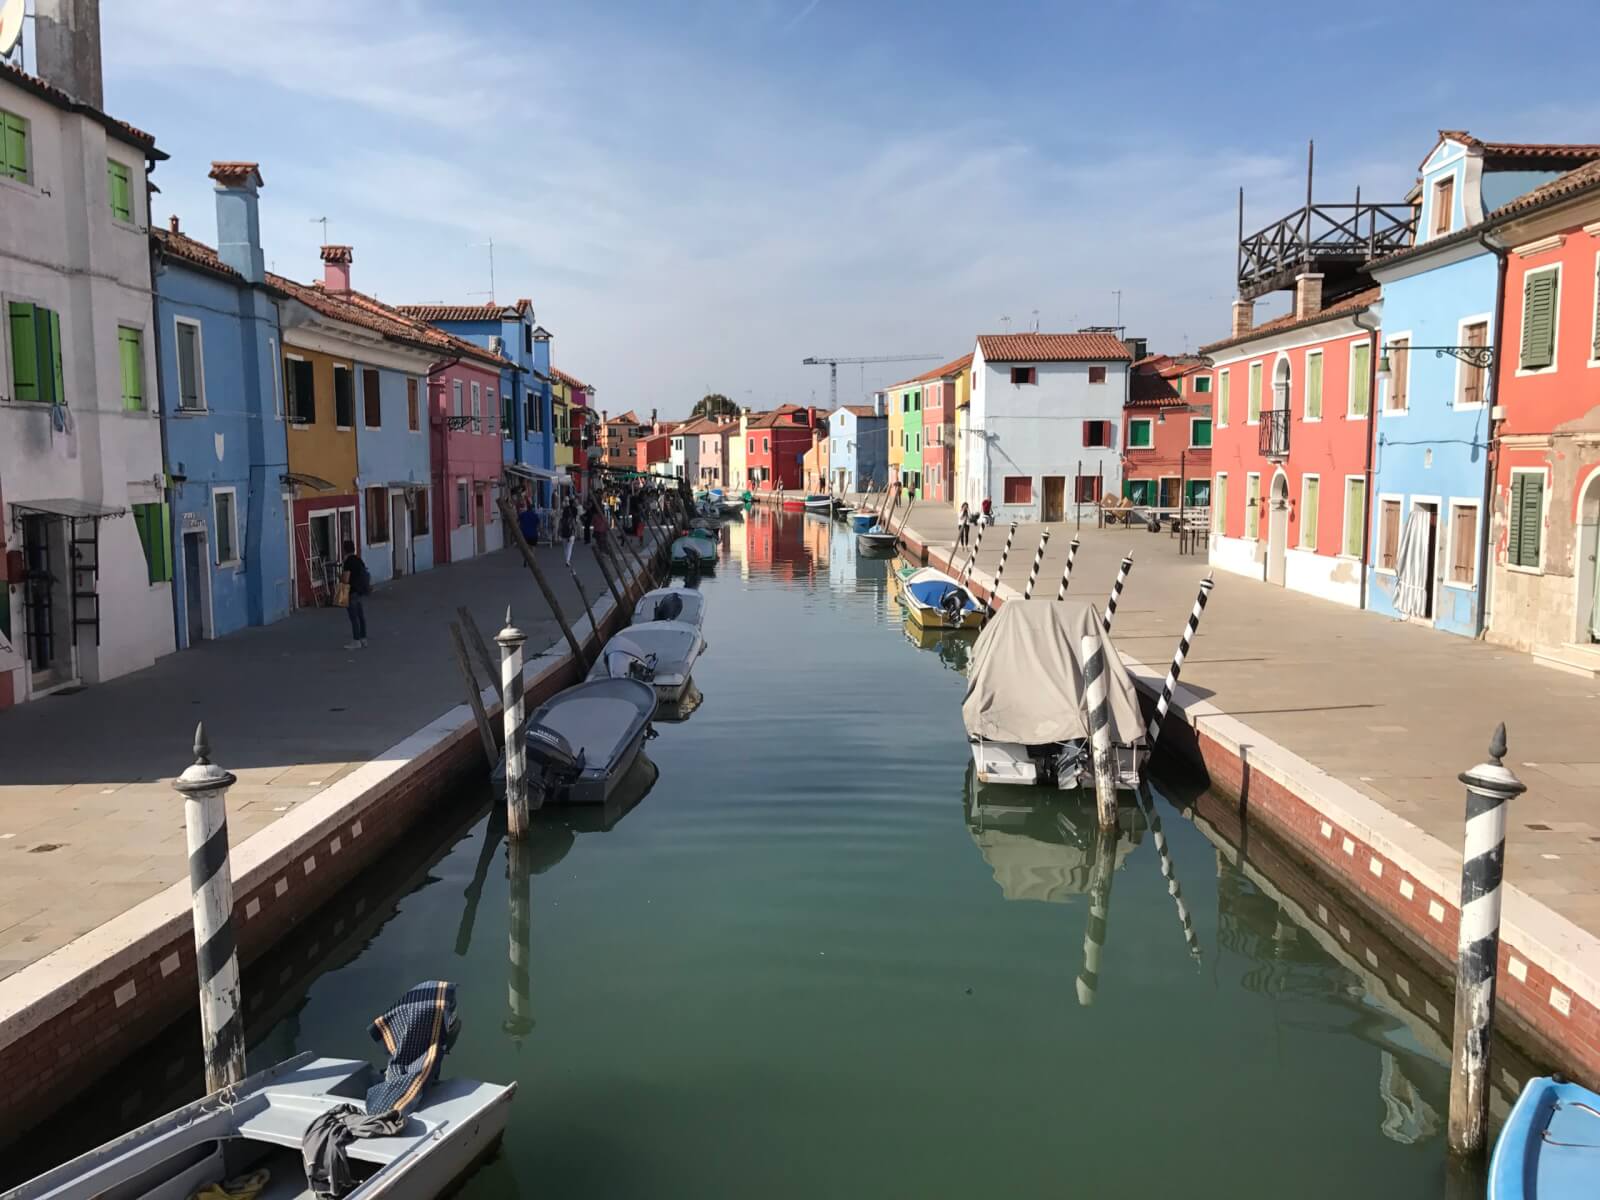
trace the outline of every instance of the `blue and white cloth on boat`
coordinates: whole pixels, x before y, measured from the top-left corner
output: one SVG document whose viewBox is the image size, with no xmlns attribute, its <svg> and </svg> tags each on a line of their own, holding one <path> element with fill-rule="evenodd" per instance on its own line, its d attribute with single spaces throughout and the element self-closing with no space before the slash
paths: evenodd
<svg viewBox="0 0 1600 1200">
<path fill-rule="evenodd" d="M 383 1081 L 367 1091 L 366 1110 L 370 1114 L 395 1112 L 406 1116 L 418 1106 L 427 1087 L 438 1079 L 444 1058 L 454 1043 L 460 1027 L 456 1010 L 455 985 L 444 981 L 427 981 L 413 986 L 395 1006 L 374 1020 L 368 1032 L 391 1054 Z"/>
</svg>

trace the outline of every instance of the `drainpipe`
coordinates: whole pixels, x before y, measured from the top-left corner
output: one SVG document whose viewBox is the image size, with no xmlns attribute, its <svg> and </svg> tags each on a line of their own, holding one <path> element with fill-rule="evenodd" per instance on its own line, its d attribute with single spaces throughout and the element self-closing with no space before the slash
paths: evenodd
<svg viewBox="0 0 1600 1200">
<path fill-rule="evenodd" d="M 163 257 L 157 240 L 152 236 L 149 241 L 153 326 L 152 343 L 157 365 L 154 387 L 161 457 L 162 478 L 161 495 L 168 498 L 171 459 L 169 451 L 169 437 L 168 418 L 160 385 L 165 372 L 162 366 L 162 324 L 156 280 L 164 271 Z M 182 550 L 181 535 L 177 527 L 177 507 L 169 501 L 167 505 L 168 535 L 169 545 Z M 183 646 L 184 630 L 178 616 L 178 606 L 174 595 L 171 611 L 176 646 Z M 169 587 L 175 590 L 176 574 L 174 563 L 168 561 Z"/>
<path fill-rule="evenodd" d="M 1376 382 L 1377 364 L 1379 352 L 1378 337 L 1380 324 L 1368 325 L 1361 320 L 1365 313 L 1357 313 L 1353 319 L 1356 326 L 1369 331 L 1369 395 L 1365 452 L 1364 481 L 1365 495 L 1360 576 L 1360 609 L 1368 608 L 1367 592 L 1372 522 L 1371 500 L 1373 493 L 1373 468 L 1376 412 L 1378 400 Z"/>
<path fill-rule="evenodd" d="M 1490 598 L 1489 581 L 1490 525 L 1494 494 L 1497 454 L 1497 440 L 1494 434 L 1494 411 L 1498 401 L 1498 381 L 1501 364 L 1503 320 L 1508 263 L 1507 246 L 1490 242 L 1486 231 L 1479 231 L 1476 240 L 1497 257 L 1497 286 L 1494 313 L 1493 361 L 1487 373 L 1483 505 L 1480 517 L 1478 557 L 1477 606 L 1474 637 L 1482 638 L 1488 624 Z"/>
</svg>

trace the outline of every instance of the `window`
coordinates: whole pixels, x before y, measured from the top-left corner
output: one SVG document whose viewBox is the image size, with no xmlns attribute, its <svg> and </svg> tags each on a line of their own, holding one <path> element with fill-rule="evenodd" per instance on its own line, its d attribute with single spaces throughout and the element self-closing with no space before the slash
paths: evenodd
<svg viewBox="0 0 1600 1200">
<path fill-rule="evenodd" d="M 1213 527 L 1219 533 L 1225 533 L 1225 521 L 1228 493 L 1228 477 L 1226 473 L 1218 473 L 1215 480 L 1213 511 Z"/>
<path fill-rule="evenodd" d="M 1595 279 L 1595 293 L 1594 316 L 1591 344 L 1591 356 L 1593 360 L 1600 360 L 1600 254 L 1597 253 Z"/>
<path fill-rule="evenodd" d="M 1010 380 L 1013 385 L 1036 384 L 1036 367 L 1021 367 L 1013 366 L 1010 370 Z"/>
<path fill-rule="evenodd" d="M 482 396 L 480 383 L 472 380 L 470 389 L 471 399 L 471 406 L 472 428 L 474 434 L 482 434 Z"/>
<path fill-rule="evenodd" d="M 178 406 L 180 411 L 203 411 L 206 406 L 202 337 L 199 322 L 180 318 L 175 321 L 176 350 L 178 369 Z"/>
<path fill-rule="evenodd" d="M 382 421 L 380 380 L 377 370 L 364 369 L 362 373 L 364 408 L 364 424 L 367 429 L 380 429 Z"/>
<path fill-rule="evenodd" d="M 1134 505 L 1145 506 L 1153 503 L 1151 496 L 1151 481 L 1147 479 L 1130 479 L 1124 482 L 1124 496 Z"/>
<path fill-rule="evenodd" d="M 1088 447 L 1109 447 L 1111 443 L 1111 425 L 1109 421 L 1097 420 L 1092 420 L 1083 422 L 1083 446 Z"/>
<path fill-rule="evenodd" d="M 1390 375 L 1386 391 L 1385 413 L 1404 413 L 1408 410 L 1409 338 L 1400 338 L 1391 341 L 1388 348 Z"/>
<path fill-rule="evenodd" d="M 915 392 L 912 397 L 913 407 L 913 411 L 921 411 L 922 405 L 922 394 L 919 392 Z"/>
<path fill-rule="evenodd" d="M 1260 501 L 1260 475 L 1256 473 L 1247 473 L 1245 504 L 1245 537 L 1249 539 L 1257 539 L 1259 535 Z"/>
<path fill-rule="evenodd" d="M 296 423 L 311 424 L 316 422 L 314 375 L 312 364 L 304 359 L 290 357 L 286 359 L 287 405 L 290 420 Z"/>
<path fill-rule="evenodd" d="M 1379 569 L 1392 571 L 1396 569 L 1401 528 L 1401 501 L 1397 499 L 1381 499 L 1376 565 Z"/>
<path fill-rule="evenodd" d="M 1474 583 L 1476 575 L 1477 533 L 1478 506 L 1474 504 L 1452 504 L 1450 512 L 1450 531 L 1451 545 L 1448 583 L 1470 586 Z"/>
<path fill-rule="evenodd" d="M 1435 182 L 1433 186 L 1431 232 L 1435 237 L 1447 234 L 1451 228 L 1453 216 L 1453 202 L 1455 179 L 1453 174 Z"/>
<path fill-rule="evenodd" d="M 424 488 L 413 489 L 410 495 L 410 516 L 411 532 L 413 536 L 427 535 L 429 531 L 429 491 Z"/>
<path fill-rule="evenodd" d="M 338 429 L 352 429 L 354 424 L 353 372 L 350 367 L 336 364 L 333 368 L 333 376 L 335 411 L 335 424 Z"/>
<path fill-rule="evenodd" d="M 1299 548 L 1310 551 L 1317 550 L 1320 482 L 1319 475 L 1307 474 L 1302 479 L 1299 519 L 1300 523 L 1299 538 Z"/>
<path fill-rule="evenodd" d="M 1256 362 L 1249 366 L 1246 424 L 1258 424 L 1261 410 L 1264 363 Z"/>
<path fill-rule="evenodd" d="M 1128 449 L 1142 449 L 1151 448 L 1153 441 L 1153 421 L 1148 418 L 1138 418 L 1129 420 L 1128 443 Z"/>
<path fill-rule="evenodd" d="M 0 177 L 7 177 L 25 184 L 31 184 L 31 172 L 29 143 L 30 125 L 27 119 L 0 108 Z"/>
<path fill-rule="evenodd" d="M 1032 476 L 1008 476 L 1003 478 L 1003 503 L 1009 505 L 1024 505 L 1032 503 Z"/>
<path fill-rule="evenodd" d="M 466 527 L 470 522 L 470 507 L 468 486 L 465 480 L 460 479 L 456 480 L 456 527 Z"/>
<path fill-rule="evenodd" d="M 1193 387 L 1192 389 L 1195 394 L 1210 394 L 1212 391 L 1212 378 L 1208 375 L 1198 375 L 1193 377 Z"/>
<path fill-rule="evenodd" d="M 1102 481 L 1099 475 L 1079 475 L 1075 477 L 1074 492 L 1075 503 L 1082 504 L 1097 504 L 1101 498 Z"/>
<path fill-rule="evenodd" d="M 1519 367 L 1523 370 L 1542 370 L 1551 367 L 1554 363 L 1558 298 L 1559 271 L 1556 267 L 1528 274 L 1524 282 L 1522 332 Z"/>
<path fill-rule="evenodd" d="M 1181 398 L 1183 391 L 1184 381 L 1182 375 L 1169 381 L 1177 394 Z"/>
<path fill-rule="evenodd" d="M 1105 384 L 1107 376 L 1107 370 L 1105 366 L 1101 365 L 1091 365 L 1088 369 L 1088 381 L 1090 385 L 1099 384 Z"/>
<path fill-rule="evenodd" d="M 1306 375 L 1304 411 L 1304 420 L 1309 421 L 1321 421 L 1323 406 L 1323 378 L 1324 356 L 1322 350 L 1308 352 L 1306 360 Z"/>
<path fill-rule="evenodd" d="M 533 338 L 531 325 L 525 323 L 522 325 L 523 337 L 523 346 L 525 355 L 531 355 Z"/>
<path fill-rule="evenodd" d="M 769 437 L 764 436 L 762 440 L 762 450 L 764 453 L 770 451 L 770 441 Z"/>
<path fill-rule="evenodd" d="M 49 404 L 65 403 L 62 365 L 59 314 L 34 304 L 13 302 L 8 307 L 12 363 L 12 399 L 16 401 Z"/>
<path fill-rule="evenodd" d="M 1507 560 L 1510 565 L 1538 570 L 1541 566 L 1544 476 L 1543 471 L 1512 471 L 1510 523 Z"/>
<path fill-rule="evenodd" d="M 514 435 L 514 414 L 513 401 L 511 395 L 507 393 L 501 393 L 500 417 L 502 438 L 512 439 Z"/>
<path fill-rule="evenodd" d="M 1230 392 L 1230 371 L 1224 370 L 1219 374 L 1217 408 L 1217 426 L 1222 427 L 1227 427 L 1229 420 Z"/>
<path fill-rule="evenodd" d="M 172 578 L 171 528 L 168 505 L 160 503 L 132 504 L 131 510 L 147 563 L 148 582 L 152 584 L 170 582 Z"/>
<path fill-rule="evenodd" d="M 1362 555 L 1365 524 L 1365 482 L 1363 476 L 1346 477 L 1345 488 L 1345 504 L 1342 554 L 1347 557 L 1358 558 Z"/>
<path fill-rule="evenodd" d="M 1486 371 L 1483 367 L 1463 362 L 1458 369 L 1459 387 L 1458 405 L 1463 406 L 1478 405 L 1484 403 Z M 1486 320 L 1467 323 L 1462 329 L 1462 344 L 1468 347 L 1481 348 L 1487 346 L 1488 328 Z"/>
<path fill-rule="evenodd" d="M 367 528 L 367 545 L 385 545 L 389 540 L 389 513 L 387 489 L 383 487 L 370 487 L 365 490 L 365 516 Z"/>
<path fill-rule="evenodd" d="M 107 164 L 107 180 L 108 204 L 113 218 L 126 222 L 132 222 L 132 204 L 129 167 L 108 157 Z"/>
<path fill-rule="evenodd" d="M 118 327 L 119 362 L 123 410 L 129 412 L 142 411 L 145 407 L 143 395 L 143 360 L 141 331 L 135 328 Z"/>
<path fill-rule="evenodd" d="M 236 492 L 233 488 L 219 489 L 212 492 L 216 561 L 217 565 L 229 565 L 238 561 L 236 510 Z"/>
<path fill-rule="evenodd" d="M 1191 433 L 1190 448 L 1210 448 L 1212 444 L 1212 423 L 1210 418 L 1191 417 Z"/>
<path fill-rule="evenodd" d="M 407 408 L 408 430 L 414 432 L 420 430 L 420 416 L 419 381 L 415 378 L 407 378 Z"/>
<path fill-rule="evenodd" d="M 274 410 L 275 417 L 281 420 L 284 415 L 283 395 L 281 382 L 282 366 L 277 349 L 277 339 L 268 337 L 268 350 L 272 365 L 272 379 Z"/>
<path fill-rule="evenodd" d="M 464 415 L 463 390 L 463 382 L 459 379 L 454 379 L 452 383 L 452 416 L 459 418 Z"/>
<path fill-rule="evenodd" d="M 1369 341 L 1361 341 L 1351 346 L 1350 367 L 1351 374 L 1347 415 L 1354 418 L 1364 418 L 1369 414 L 1371 381 L 1371 346 Z"/>
</svg>

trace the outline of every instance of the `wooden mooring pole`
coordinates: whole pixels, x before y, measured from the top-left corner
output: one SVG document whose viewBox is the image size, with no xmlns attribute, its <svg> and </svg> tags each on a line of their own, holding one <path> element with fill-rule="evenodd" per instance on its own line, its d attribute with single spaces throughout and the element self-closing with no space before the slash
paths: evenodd
<svg viewBox="0 0 1600 1200">
<path fill-rule="evenodd" d="M 496 500 L 506 528 L 511 531 L 516 545 L 526 565 L 534 576 L 537 585 L 559 625 L 581 671 L 586 673 L 589 665 L 582 646 L 567 619 L 531 548 L 522 533 L 507 498 L 502 496 Z"/>
<path fill-rule="evenodd" d="M 453 646 L 466 686 L 469 705 L 472 710 L 484 749 L 488 766 L 492 770 L 498 760 L 499 752 L 482 699 L 481 690 L 477 682 L 459 625 L 451 621 L 449 628 Z"/>
</svg>

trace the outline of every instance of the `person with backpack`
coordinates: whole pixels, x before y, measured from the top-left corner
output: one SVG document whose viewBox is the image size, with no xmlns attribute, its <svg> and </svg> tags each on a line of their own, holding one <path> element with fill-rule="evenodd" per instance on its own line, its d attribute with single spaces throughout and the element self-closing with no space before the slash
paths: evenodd
<svg viewBox="0 0 1600 1200">
<path fill-rule="evenodd" d="M 343 647 L 347 650 L 365 648 L 367 644 L 367 627 L 364 609 L 364 600 L 371 590 L 370 572 L 357 552 L 353 542 L 345 541 L 343 547 L 344 556 L 341 568 L 341 582 L 348 587 L 347 612 L 351 626 L 352 640 Z"/>
</svg>

